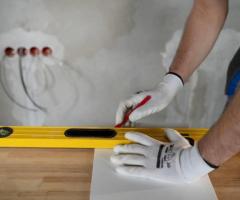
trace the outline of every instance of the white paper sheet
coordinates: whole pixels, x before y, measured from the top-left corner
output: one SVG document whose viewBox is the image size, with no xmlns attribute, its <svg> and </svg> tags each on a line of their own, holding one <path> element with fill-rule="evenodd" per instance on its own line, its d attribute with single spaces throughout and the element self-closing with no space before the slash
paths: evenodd
<svg viewBox="0 0 240 200">
<path fill-rule="evenodd" d="M 93 167 L 93 171 L 91 189 L 90 200 L 152 200 L 213 200 L 217 199 L 216 195 L 208 176 L 205 177 L 196 183 L 190 184 L 177 185 L 155 182 L 138 178 L 128 177 L 124 177 L 119 175 L 115 172 L 113 167 L 110 161 L 110 157 L 112 153 L 112 150 L 102 149 L 96 149 L 95 151 Z"/>
</svg>

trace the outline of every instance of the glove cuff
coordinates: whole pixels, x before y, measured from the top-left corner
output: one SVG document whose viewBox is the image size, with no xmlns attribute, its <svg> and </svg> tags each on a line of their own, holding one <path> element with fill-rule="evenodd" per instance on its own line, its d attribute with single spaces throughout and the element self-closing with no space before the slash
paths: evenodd
<svg viewBox="0 0 240 200">
<path fill-rule="evenodd" d="M 174 96 L 177 92 L 179 90 L 183 87 L 183 84 L 180 78 L 177 76 L 173 74 L 166 74 L 163 78 L 163 80 L 159 83 L 157 88 L 160 90 L 162 90 L 162 87 L 168 88 L 168 91 Z"/>
<path fill-rule="evenodd" d="M 177 76 L 181 81 L 184 86 L 184 82 L 182 77 L 178 74 L 174 72 L 169 72 L 167 73 L 166 74 L 166 75 L 171 74 Z"/>
<path fill-rule="evenodd" d="M 210 167 L 204 160 L 201 156 L 199 151 L 197 143 L 196 142 L 194 146 L 183 150 L 180 155 L 180 167 L 184 176 L 184 178 L 188 181 L 186 182 L 191 182 L 207 174 L 215 169 L 215 168 Z"/>
</svg>

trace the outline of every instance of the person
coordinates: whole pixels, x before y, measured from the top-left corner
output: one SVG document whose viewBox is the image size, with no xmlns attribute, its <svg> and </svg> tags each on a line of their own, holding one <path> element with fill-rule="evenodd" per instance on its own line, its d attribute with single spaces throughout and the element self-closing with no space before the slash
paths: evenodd
<svg viewBox="0 0 240 200">
<path fill-rule="evenodd" d="M 111 157 L 111 161 L 116 165 L 116 171 L 124 175 L 152 179 L 165 182 L 174 183 L 189 183 L 194 181 L 207 174 L 220 166 L 227 160 L 240 151 L 240 91 L 238 89 L 221 116 L 208 131 L 206 135 L 192 146 L 176 131 L 172 129 L 166 129 L 165 132 L 170 142 L 161 142 L 141 133 L 131 132 L 126 133 L 124 137 L 136 143 L 123 145 L 117 145 L 114 149 L 115 154 Z M 123 119 L 128 109 L 134 107 L 147 96 L 151 97 L 149 101 L 132 112 L 128 119 L 133 122 L 142 118 L 163 110 L 181 89 L 192 74 L 203 61 L 212 49 L 225 22 L 228 12 L 228 0 L 195 0 L 191 12 L 187 19 L 180 43 L 174 58 L 170 66 L 169 71 L 155 89 L 137 94 L 120 104 L 116 116 L 116 124 L 119 124 Z"/>
<path fill-rule="evenodd" d="M 232 59 L 229 65 L 227 72 L 227 76 L 225 89 L 225 93 L 228 98 L 226 105 L 226 107 L 231 100 L 238 89 L 240 84 L 240 48 L 239 48 Z"/>
</svg>

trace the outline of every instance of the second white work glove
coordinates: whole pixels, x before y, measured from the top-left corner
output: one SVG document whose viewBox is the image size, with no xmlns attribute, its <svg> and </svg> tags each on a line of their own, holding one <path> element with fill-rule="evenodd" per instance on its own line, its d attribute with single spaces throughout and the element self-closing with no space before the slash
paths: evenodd
<svg viewBox="0 0 240 200">
<path fill-rule="evenodd" d="M 171 101 L 174 97 L 178 91 L 180 89 L 183 87 L 183 83 L 182 79 L 178 76 L 174 74 L 167 74 L 154 90 L 149 91 L 134 95 L 133 97 L 123 102 L 121 102 L 117 110 L 116 117 L 116 124 L 118 124 L 122 122 L 127 111 L 132 108 L 139 104 L 142 100 L 148 96 L 150 96 L 150 100 L 145 104 L 139 107 L 139 108 L 132 112 L 130 116 L 129 115 L 129 120 L 132 122 L 136 121 L 142 118 L 160 111 L 166 107 Z"/>
<path fill-rule="evenodd" d="M 148 136 L 141 133 L 131 132 L 126 133 L 125 137 L 130 140 L 138 144 L 131 144 L 119 145 L 114 148 L 115 155 L 111 156 L 111 160 L 116 166 L 116 171 L 121 174 L 129 176 L 141 177 L 143 178 L 152 179 L 164 182 L 175 183 L 189 183 L 196 180 L 215 169 L 211 167 L 204 161 L 199 152 L 197 144 L 191 146 L 187 140 L 176 131 L 172 129 L 165 129 L 166 135 L 170 141 L 170 143 L 165 143 L 154 139 Z"/>
</svg>

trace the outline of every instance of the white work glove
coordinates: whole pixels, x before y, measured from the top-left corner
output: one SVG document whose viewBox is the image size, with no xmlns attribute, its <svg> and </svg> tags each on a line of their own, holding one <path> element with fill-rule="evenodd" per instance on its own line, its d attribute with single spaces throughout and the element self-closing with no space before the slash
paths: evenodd
<svg viewBox="0 0 240 200">
<path fill-rule="evenodd" d="M 120 174 L 128 176 L 140 177 L 150 179 L 156 180 L 164 182 L 175 183 L 189 183 L 194 181 L 207 174 L 214 169 L 207 164 L 203 159 L 199 153 L 197 144 L 191 146 L 187 140 L 176 131 L 172 129 L 165 129 L 165 133 L 171 143 L 165 143 L 154 139 L 148 136 L 141 133 L 134 132 L 130 132 L 126 133 L 125 137 L 130 140 L 137 143 L 133 144 L 117 145 L 114 149 L 115 154 L 111 158 L 112 163 L 116 164 L 116 171 Z"/>
<path fill-rule="evenodd" d="M 120 103 L 116 114 L 116 124 L 118 124 L 122 122 L 127 111 L 132 108 L 134 107 L 142 101 L 145 97 L 150 96 L 151 98 L 146 104 L 133 111 L 129 117 L 129 120 L 132 122 L 136 121 L 142 118 L 160 111 L 166 107 L 171 101 L 174 97 L 176 95 L 177 91 L 183 87 L 183 83 L 181 79 L 177 76 L 173 74 L 167 74 L 154 90 L 143 92 L 140 93 L 135 95 L 131 98 L 125 101 Z"/>
</svg>

